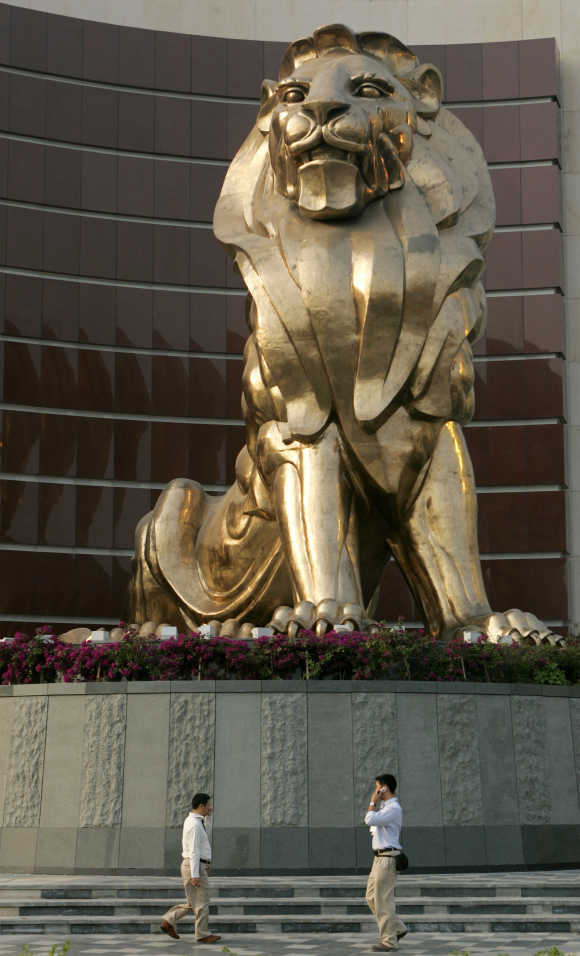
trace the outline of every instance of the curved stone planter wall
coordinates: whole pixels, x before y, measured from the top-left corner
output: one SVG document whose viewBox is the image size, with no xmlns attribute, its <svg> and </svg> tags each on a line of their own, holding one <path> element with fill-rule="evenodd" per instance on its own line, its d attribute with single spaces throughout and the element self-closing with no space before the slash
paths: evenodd
<svg viewBox="0 0 580 956">
<path fill-rule="evenodd" d="M 0 867 L 1 871 L 175 873 L 178 861 L 181 823 L 195 789 L 214 794 L 214 872 L 349 872 L 368 869 L 370 840 L 361 820 L 375 773 L 392 770 L 398 776 L 405 815 L 404 844 L 413 865 L 419 870 L 518 868 L 557 864 L 580 865 L 580 688 L 543 688 L 535 686 L 376 682 L 207 681 L 0 687 L 0 824 Z"/>
</svg>

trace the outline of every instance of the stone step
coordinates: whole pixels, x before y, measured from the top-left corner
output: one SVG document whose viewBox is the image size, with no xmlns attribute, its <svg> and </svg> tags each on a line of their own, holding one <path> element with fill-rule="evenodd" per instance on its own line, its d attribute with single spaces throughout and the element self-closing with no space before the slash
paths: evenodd
<svg viewBox="0 0 580 956">
<path fill-rule="evenodd" d="M 61 900 L 143 899 L 168 900 L 181 897 L 183 889 L 179 878 L 111 878 L 107 879 L 96 877 L 94 883 L 65 882 L 60 878 L 29 878 L 18 887 L 16 877 L 13 881 L 0 880 L 0 908 L 6 901 Z M 580 898 L 580 879 L 575 882 L 551 878 L 549 885 L 536 880 L 496 880 L 478 881 L 459 878 L 442 880 L 399 877 L 396 889 L 397 900 L 434 898 L 449 899 L 542 899 Z M 219 879 L 211 877 L 211 899 L 220 901 L 233 900 L 280 901 L 285 900 L 324 901 L 341 900 L 356 901 L 364 898 L 366 879 L 360 878 L 322 879 L 318 881 L 297 878 L 291 882 L 266 883 L 263 878 L 237 878 Z"/>
<path fill-rule="evenodd" d="M 443 916 L 402 914 L 410 932 L 455 933 L 469 932 L 486 933 L 580 933 L 580 916 L 570 918 L 552 914 L 537 914 L 519 917 L 472 913 L 468 915 L 448 914 Z M 223 935 L 249 933 L 376 933 L 376 924 L 370 914 L 364 917 L 325 914 L 324 916 L 305 914 L 284 919 L 279 913 L 274 915 L 247 916 L 239 915 L 211 917 L 211 930 Z M 17 933 L 44 934 L 56 933 L 72 936 L 82 934 L 143 934 L 159 932 L 159 921 L 146 916 L 114 916 L 96 915 L 69 917 L 64 916 L 22 916 L 18 918 L 0 917 L 0 935 Z M 180 923 L 179 932 L 185 934 L 193 933 L 193 920 L 188 918 Z"/>
<path fill-rule="evenodd" d="M 463 896 L 441 898 L 424 896 L 397 899 L 397 910 L 402 915 L 434 915 L 441 917 L 452 915 L 487 914 L 492 916 L 551 914 L 580 915 L 580 899 L 576 897 L 503 897 L 495 899 L 476 897 L 470 900 Z M 178 890 L 168 898 L 135 897 L 123 899 L 108 897 L 87 899 L 61 898 L 56 899 L 34 898 L 4 898 L 0 906 L 0 917 L 105 916 L 161 916 L 173 902 L 178 902 L 183 896 Z M 211 900 L 210 909 L 211 915 L 232 915 L 255 916 L 263 915 L 296 916 L 335 915 L 369 917 L 369 911 L 363 897 L 320 898 L 250 899 L 244 897 L 223 899 L 218 897 Z"/>
</svg>

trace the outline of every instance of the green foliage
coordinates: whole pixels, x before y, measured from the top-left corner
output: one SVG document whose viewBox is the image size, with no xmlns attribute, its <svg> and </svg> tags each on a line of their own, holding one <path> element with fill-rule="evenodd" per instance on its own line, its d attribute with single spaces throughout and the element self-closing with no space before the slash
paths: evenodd
<svg viewBox="0 0 580 956">
<path fill-rule="evenodd" d="M 565 685 L 568 683 L 565 672 L 558 666 L 557 661 L 551 660 L 546 662 L 543 666 L 536 671 L 534 678 L 535 683 L 553 685 Z"/>
<path fill-rule="evenodd" d="M 48 956 L 66 956 L 66 954 L 70 948 L 70 941 L 68 940 L 61 944 L 54 943 L 51 947 L 48 953 Z M 21 956 L 33 956 L 33 951 L 26 943 L 18 955 Z"/>
<path fill-rule="evenodd" d="M 221 951 L 227 954 L 231 954 L 231 956 L 235 956 L 235 951 L 231 950 L 227 945 L 223 945 L 221 949 Z M 262 956 L 262 954 L 245 954 L 245 956 Z"/>
</svg>

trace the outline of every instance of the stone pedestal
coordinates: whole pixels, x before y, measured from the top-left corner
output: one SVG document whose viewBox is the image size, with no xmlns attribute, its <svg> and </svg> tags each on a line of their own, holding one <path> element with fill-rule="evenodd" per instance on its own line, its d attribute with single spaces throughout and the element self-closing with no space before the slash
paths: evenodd
<svg viewBox="0 0 580 956">
<path fill-rule="evenodd" d="M 510 869 L 550 865 L 580 865 L 580 689 L 516 685 L 327 681 L 212 681 L 105 683 L 0 688 L 0 797 L 0 870 L 9 872 L 84 873 L 175 873 L 179 862 L 181 824 L 196 790 L 211 792 L 214 800 L 214 873 L 349 873 L 368 869 L 369 835 L 362 821 L 376 772 L 395 772 L 404 813 L 403 842 L 415 871 Z"/>
</svg>

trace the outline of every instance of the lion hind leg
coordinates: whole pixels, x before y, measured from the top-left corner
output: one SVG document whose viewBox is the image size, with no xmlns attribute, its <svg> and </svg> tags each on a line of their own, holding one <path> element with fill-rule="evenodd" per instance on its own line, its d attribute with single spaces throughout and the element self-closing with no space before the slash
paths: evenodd
<svg viewBox="0 0 580 956">
<path fill-rule="evenodd" d="M 477 503 L 473 471 L 461 429 L 456 423 L 448 422 L 442 429 L 434 451 L 429 469 L 409 514 L 398 535 L 393 536 L 391 543 L 393 551 L 422 610 L 431 634 L 447 636 L 474 619 L 486 619 L 491 613 L 482 575 L 477 538 Z"/>
</svg>

